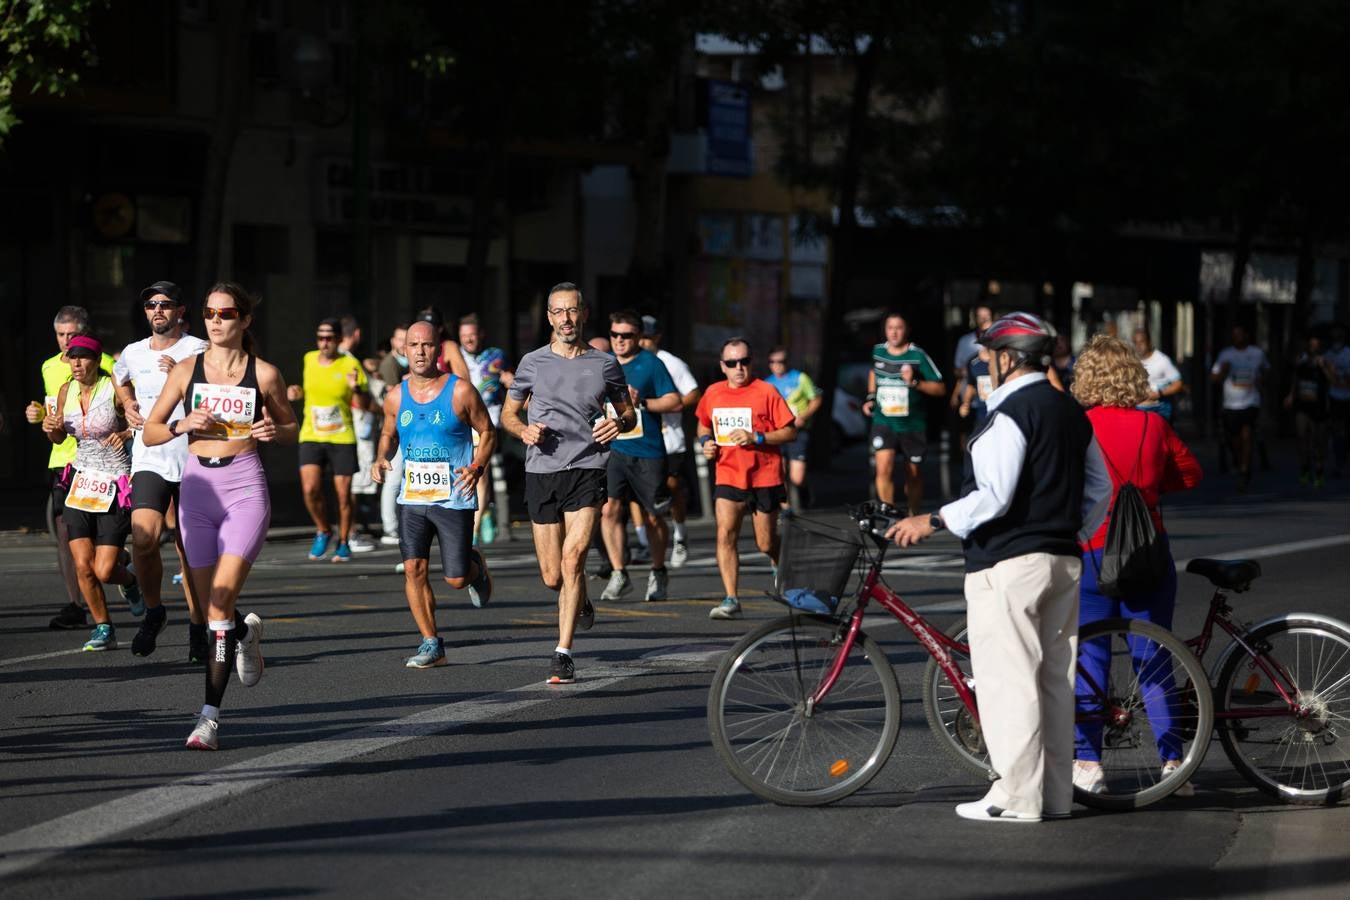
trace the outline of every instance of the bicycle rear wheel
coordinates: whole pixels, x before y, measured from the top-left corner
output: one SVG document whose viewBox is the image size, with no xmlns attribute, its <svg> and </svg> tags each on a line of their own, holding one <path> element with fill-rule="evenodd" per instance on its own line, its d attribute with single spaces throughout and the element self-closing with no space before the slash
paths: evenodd
<svg viewBox="0 0 1350 900">
<path fill-rule="evenodd" d="M 765 800 L 787 805 L 822 805 L 855 793 L 877 774 L 895 746 L 901 718 L 900 692 L 891 664 L 875 641 L 860 632 L 834 685 L 818 706 L 809 702 L 842 650 L 841 626 L 828 618 L 809 616 L 792 616 L 765 624 L 746 635 L 726 655 L 715 674 L 708 699 L 708 721 L 712 743 L 734 778 Z"/>
<path fill-rule="evenodd" d="M 1206 674 L 1200 662 L 1185 644 L 1162 627 L 1138 620 L 1111 619 L 1089 624 L 1080 631 L 1075 724 L 1079 758 L 1091 758 L 1087 747 L 1098 747 L 1103 779 L 1095 791 L 1074 786 L 1075 799 L 1086 806 L 1111 810 L 1126 810 L 1144 807 L 1165 798 L 1186 783 L 1204 758 L 1213 729 L 1213 700 Z M 1162 765 L 1167 760 L 1177 760 L 1177 767 L 1164 775 Z"/>
<path fill-rule="evenodd" d="M 1257 628 L 1246 642 L 1259 650 L 1267 665 L 1286 674 L 1290 682 L 1279 685 L 1292 694 L 1297 710 L 1284 699 L 1268 675 L 1249 654 L 1236 649 L 1222 667 L 1214 690 L 1221 714 L 1248 714 L 1238 718 L 1219 717 L 1219 739 L 1233 765 L 1256 787 L 1287 804 L 1322 805 L 1337 803 L 1350 789 L 1350 626 L 1321 619 L 1301 619 L 1293 615 Z"/>
<path fill-rule="evenodd" d="M 923 673 L 923 704 L 929 726 L 943 748 L 971 772 L 993 777 L 988 754 L 980 725 L 935 660 L 930 657 Z M 961 645 L 964 651 L 948 649 L 954 661 L 968 678 L 971 672 L 966 621 L 963 617 L 945 632 L 946 636 Z"/>
</svg>

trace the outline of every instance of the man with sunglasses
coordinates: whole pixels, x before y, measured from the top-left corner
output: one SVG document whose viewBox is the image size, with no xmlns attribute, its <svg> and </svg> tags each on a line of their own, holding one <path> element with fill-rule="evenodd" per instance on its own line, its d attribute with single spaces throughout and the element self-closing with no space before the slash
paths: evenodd
<svg viewBox="0 0 1350 900">
<path fill-rule="evenodd" d="M 651 569 L 645 593 L 645 601 L 665 600 L 667 591 L 666 551 L 668 534 L 663 515 L 672 502 L 666 483 L 666 454 L 659 415 L 681 409 L 680 396 L 664 364 L 653 354 L 639 347 L 642 334 L 641 319 L 635 311 L 627 309 L 611 313 L 609 337 L 614 354 L 620 364 L 638 413 L 637 426 L 614 440 L 607 467 L 607 500 L 603 508 L 601 529 L 612 572 L 601 598 L 615 601 L 632 591 L 631 580 L 624 568 L 626 544 L 625 512 L 628 502 L 633 499 L 641 506 L 651 552 Z"/>
<path fill-rule="evenodd" d="M 606 493 L 605 477 L 611 441 L 634 428 L 637 420 L 623 371 L 616 358 L 589 347 L 581 337 L 588 313 L 580 288 L 566 281 L 550 289 L 545 303 L 553 335 L 549 344 L 526 354 L 520 361 L 501 413 L 502 426 L 526 445 L 525 490 L 542 580 L 549 589 L 558 592 L 559 637 L 546 683 L 569 684 L 576 680 L 571 648 L 574 631 L 591 629 L 595 613 L 587 597 L 583 565 Z M 529 423 L 520 417 L 528 400 Z"/>
<path fill-rule="evenodd" d="M 724 601 L 709 612 L 712 619 L 735 619 L 742 615 L 738 597 L 739 562 L 737 544 L 747 507 L 752 511 L 756 545 L 777 566 L 779 543 L 777 516 L 786 497 L 782 481 L 781 446 L 796 438 L 795 416 L 777 390 L 764 381 L 755 378 L 751 370 L 752 355 L 749 342 L 740 336 L 727 339 L 721 350 L 720 364 L 726 380 L 710 385 L 697 405 L 698 441 L 707 460 L 716 460 L 714 499 L 717 528 L 717 560 L 725 591 Z"/>
<path fill-rule="evenodd" d="M 349 562 L 352 550 L 349 543 L 353 520 L 352 479 L 357 470 L 357 439 L 351 408 L 369 409 L 371 405 L 366 374 L 359 358 L 339 350 L 341 327 L 338 319 L 328 318 L 321 321 L 316 330 L 317 349 L 304 355 L 303 386 L 290 385 L 288 396 L 291 401 L 304 401 L 305 406 L 299 438 L 299 454 L 301 485 L 305 504 L 316 528 L 316 534 L 309 552 L 309 560 L 323 559 L 333 539 L 322 489 L 322 477 L 325 464 L 330 468 L 338 504 L 339 517 L 336 546 L 332 562 Z"/>
<path fill-rule="evenodd" d="M 187 460 L 187 436 L 182 436 L 162 445 L 146 446 L 143 439 L 144 418 L 153 408 L 170 372 L 179 361 L 201 354 L 208 344 L 202 339 L 184 333 L 185 304 L 180 287 L 169 281 L 158 281 L 141 291 L 144 313 L 152 334 L 125 347 L 113 369 L 114 381 L 130 426 L 135 429 L 131 470 L 132 498 L 131 523 L 134 567 L 147 609 L 143 622 L 131 645 L 133 654 L 146 657 L 155 651 L 157 638 L 167 624 L 167 614 L 161 602 L 162 561 L 160 554 L 160 539 L 166 524 L 176 520 L 180 485 Z M 189 662 L 205 662 L 207 642 L 206 624 L 188 578 L 183 583 L 189 619 Z M 182 572 L 188 571 L 182 539 L 175 529 L 175 544 Z M 172 418 L 182 418 L 185 414 L 180 404 Z"/>
</svg>

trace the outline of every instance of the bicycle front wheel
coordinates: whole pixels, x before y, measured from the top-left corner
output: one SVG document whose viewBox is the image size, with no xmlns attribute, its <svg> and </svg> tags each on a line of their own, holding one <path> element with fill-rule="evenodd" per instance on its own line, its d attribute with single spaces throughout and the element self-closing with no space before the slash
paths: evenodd
<svg viewBox="0 0 1350 900">
<path fill-rule="evenodd" d="M 1275 674 L 1276 680 L 1250 655 L 1238 649 L 1227 660 L 1217 678 L 1215 690 L 1220 712 L 1219 738 L 1233 765 L 1255 786 L 1285 803 L 1305 805 L 1336 804 L 1350 789 L 1350 626 L 1293 615 L 1258 628 L 1246 639 Z M 1278 688 L 1290 695 L 1287 701 Z"/>
<path fill-rule="evenodd" d="M 931 656 L 925 667 L 923 678 L 923 704 L 930 729 L 937 737 L 941 746 L 946 750 L 970 772 L 993 778 L 988 752 L 979 722 L 935 660 Z M 962 618 L 944 633 L 964 649 L 948 649 L 954 662 L 969 681 L 971 670 L 966 619 Z"/>
<path fill-rule="evenodd" d="M 1079 657 L 1076 682 L 1076 758 L 1100 760 L 1102 779 L 1095 784 L 1075 785 L 1074 798 L 1085 806 L 1111 810 L 1139 809 L 1166 797 L 1186 783 L 1203 760 L 1213 729 L 1213 699 L 1204 667 L 1185 644 L 1162 627 L 1139 620 L 1111 619 L 1087 624 L 1079 633 Z"/>
<path fill-rule="evenodd" d="M 876 641 L 860 633 L 846 656 L 836 682 L 818 705 L 810 701 L 843 650 L 842 626 L 824 617 L 793 616 L 764 624 L 745 636 L 727 653 L 714 676 L 708 700 L 708 724 L 713 745 L 733 776 L 758 796 L 783 805 L 822 805 L 850 796 L 875 776 L 888 758 L 897 739 L 901 716 L 900 693 L 893 669 Z"/>
</svg>

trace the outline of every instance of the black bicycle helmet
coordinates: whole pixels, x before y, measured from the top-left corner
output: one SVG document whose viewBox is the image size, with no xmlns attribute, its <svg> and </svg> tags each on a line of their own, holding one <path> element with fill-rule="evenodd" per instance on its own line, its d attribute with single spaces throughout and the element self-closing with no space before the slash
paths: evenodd
<svg viewBox="0 0 1350 900">
<path fill-rule="evenodd" d="M 978 342 L 990 350 L 1009 350 L 1021 355 L 1019 365 L 1029 359 L 1037 359 L 1043 363 L 1052 352 L 1056 333 L 1053 327 L 1039 316 L 1026 312 L 1014 312 L 999 318 L 978 338 Z"/>
</svg>

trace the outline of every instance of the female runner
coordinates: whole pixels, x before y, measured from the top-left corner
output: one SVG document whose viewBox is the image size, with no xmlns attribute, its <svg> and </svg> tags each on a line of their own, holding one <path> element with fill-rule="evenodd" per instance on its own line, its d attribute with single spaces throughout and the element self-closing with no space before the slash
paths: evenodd
<svg viewBox="0 0 1350 900">
<path fill-rule="evenodd" d="M 166 443 L 181 434 L 189 434 L 189 456 L 180 489 L 180 530 L 196 595 L 207 600 L 208 638 L 205 703 L 185 746 L 202 750 L 216 750 L 219 709 L 232 667 L 245 687 L 255 685 L 262 675 L 262 620 L 253 612 L 241 618 L 235 608 L 241 587 L 264 542 L 270 518 L 270 500 L 265 476 L 257 451 L 257 441 L 297 442 L 298 425 L 286 395 L 286 384 L 276 367 L 254 356 L 252 337 L 247 333 L 256 301 L 240 286 L 222 281 L 209 290 L 202 316 L 209 344 L 204 353 L 179 363 L 170 374 L 142 433 L 148 446 Z M 180 400 L 189 412 L 181 420 L 167 421 Z"/>
</svg>

